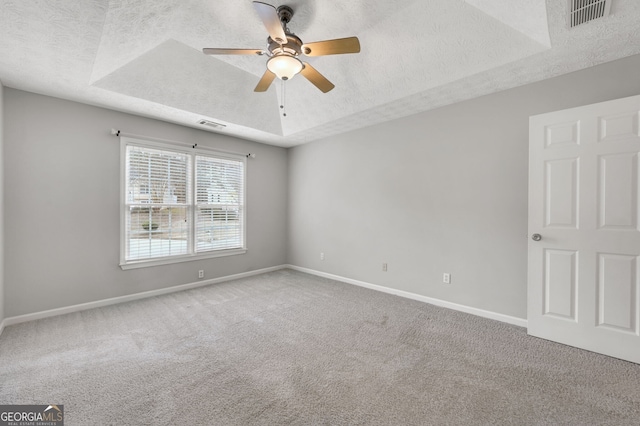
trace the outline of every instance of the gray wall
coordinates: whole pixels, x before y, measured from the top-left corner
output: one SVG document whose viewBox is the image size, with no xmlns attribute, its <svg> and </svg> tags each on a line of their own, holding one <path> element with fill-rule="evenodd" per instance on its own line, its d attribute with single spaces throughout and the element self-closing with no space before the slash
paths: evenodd
<svg viewBox="0 0 640 426">
<path fill-rule="evenodd" d="M 81 104 L 0 87 L 0 147 L 4 146 L 0 168 L 4 168 L 4 195 L 0 212 L 0 225 L 4 216 L 4 274 L 0 274 L 0 319 L 197 281 L 197 269 L 204 269 L 209 279 L 288 263 L 525 319 L 526 313 L 527 184 L 528 117 L 533 114 L 640 94 L 640 56 L 635 56 L 579 72 L 386 123 L 287 150 Z M 258 154 L 248 162 L 247 240 L 249 251 L 244 255 L 123 271 L 119 267 L 119 142 L 108 132 L 112 126 L 128 132 Z M 441 284 L 442 272 L 452 273 L 452 285 Z M 381 263 L 389 263 L 389 272 L 381 272 Z M 320 261 L 319 252 L 325 252 L 325 261 Z"/>
<path fill-rule="evenodd" d="M 216 278 L 286 263 L 287 150 L 81 104 L 5 88 L 5 158 L 5 277 L 6 317 L 14 316 L 198 281 L 197 270 L 204 269 L 206 278 Z M 247 161 L 247 254 L 124 271 L 119 268 L 119 139 L 109 134 L 112 127 L 131 133 L 210 146 L 232 151 L 256 153 L 257 157 Z"/>
<path fill-rule="evenodd" d="M 571 74 L 318 141 L 292 149 L 289 154 L 289 184 L 288 259 L 291 264 L 520 318 L 526 318 L 527 245 L 528 117 L 535 114 L 640 94 L 640 55 Z M 443 272 L 452 273 L 452 284 L 442 283 Z M 382 262 L 388 262 L 388 273 L 381 270 Z M 325 252 L 325 261 L 320 261 L 319 252 Z"/>
<path fill-rule="evenodd" d="M 0 81 L 0 324 L 5 317 L 4 298 L 5 289 L 4 291 L 4 230 L 4 185 L 3 181 L 4 175 L 3 149 L 4 143 L 4 116 L 3 112 L 4 100 L 4 87 Z"/>
</svg>

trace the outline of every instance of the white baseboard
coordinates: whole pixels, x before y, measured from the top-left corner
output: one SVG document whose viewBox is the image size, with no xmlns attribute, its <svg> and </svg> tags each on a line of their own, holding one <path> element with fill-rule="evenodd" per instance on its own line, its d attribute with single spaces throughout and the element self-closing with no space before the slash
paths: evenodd
<svg viewBox="0 0 640 426">
<path fill-rule="evenodd" d="M 200 287 L 261 274 L 287 268 L 298 271 L 346 283 L 435 305 L 523 327 L 527 328 L 527 320 L 441 300 L 404 291 L 339 276 L 293 265 L 281 265 L 212 279 L 211 279 L 165 288 L 75 305 L 39 312 L 6 318 L 0 322 L 0 336 L 6 326 L 75 312 L 158 296 Z"/>
<path fill-rule="evenodd" d="M 286 265 L 287 268 L 298 271 L 330 279 L 395 295 L 402 297 L 419 301 L 442 307 L 467 313 L 527 328 L 527 320 L 520 318 L 484 310 L 464 305 L 433 298 L 413 293 L 356 280 L 293 265 Z"/>
<path fill-rule="evenodd" d="M 186 290 L 223 282 L 248 277 L 287 268 L 286 264 L 237 274 L 180 285 L 123 296 L 106 299 L 39 312 L 6 318 L 0 323 L 0 335 L 5 326 L 66 314 L 132 301 Z"/>
</svg>

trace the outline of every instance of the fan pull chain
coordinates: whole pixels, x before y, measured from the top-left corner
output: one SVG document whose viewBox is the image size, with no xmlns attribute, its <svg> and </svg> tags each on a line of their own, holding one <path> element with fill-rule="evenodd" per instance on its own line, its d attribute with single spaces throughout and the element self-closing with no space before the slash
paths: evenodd
<svg viewBox="0 0 640 426">
<path fill-rule="evenodd" d="M 285 81 L 283 80 L 281 80 L 281 103 L 280 107 L 282 110 L 284 118 L 285 117 L 287 116 L 286 112 L 285 103 Z"/>
</svg>

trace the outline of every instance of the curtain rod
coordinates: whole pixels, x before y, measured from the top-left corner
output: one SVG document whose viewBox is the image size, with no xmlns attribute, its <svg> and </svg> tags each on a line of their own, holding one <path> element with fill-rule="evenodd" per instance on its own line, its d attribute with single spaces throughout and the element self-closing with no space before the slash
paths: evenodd
<svg viewBox="0 0 640 426">
<path fill-rule="evenodd" d="M 205 146 L 198 146 L 198 144 L 190 144 L 188 143 L 170 140 L 147 136 L 139 135 L 128 133 L 123 132 L 119 130 L 111 128 L 111 134 L 120 137 L 127 137 L 143 139 L 149 140 L 157 142 L 161 142 L 173 144 L 188 147 L 201 149 L 208 150 L 230 154 L 239 155 L 243 155 L 248 158 L 256 158 L 256 155 L 251 153 L 241 153 L 230 151 L 222 150 Z"/>
</svg>

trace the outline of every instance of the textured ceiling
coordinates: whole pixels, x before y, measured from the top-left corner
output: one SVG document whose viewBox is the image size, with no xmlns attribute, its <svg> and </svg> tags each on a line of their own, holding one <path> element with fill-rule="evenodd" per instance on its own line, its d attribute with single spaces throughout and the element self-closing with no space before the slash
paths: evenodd
<svg viewBox="0 0 640 426">
<path fill-rule="evenodd" d="M 374 0 L 328 1 L 281 0 L 295 10 L 289 28 L 305 42 L 355 36 L 360 39 L 362 53 L 305 59 L 337 86 L 325 95 L 300 75 L 284 84 L 287 116 L 283 118 L 280 107 L 283 85 L 277 79 L 266 93 L 252 92 L 265 68 L 266 56 L 204 56 L 202 47 L 265 48 L 267 34 L 250 0 L 59 0 L 37 1 L 0 0 L 0 81 L 7 86 L 202 128 L 196 122 L 203 118 L 228 125 L 221 133 L 280 146 L 294 145 L 536 81 L 640 53 L 640 0 L 612 0 L 611 16 L 568 30 L 566 23 L 566 0 Z"/>
</svg>

